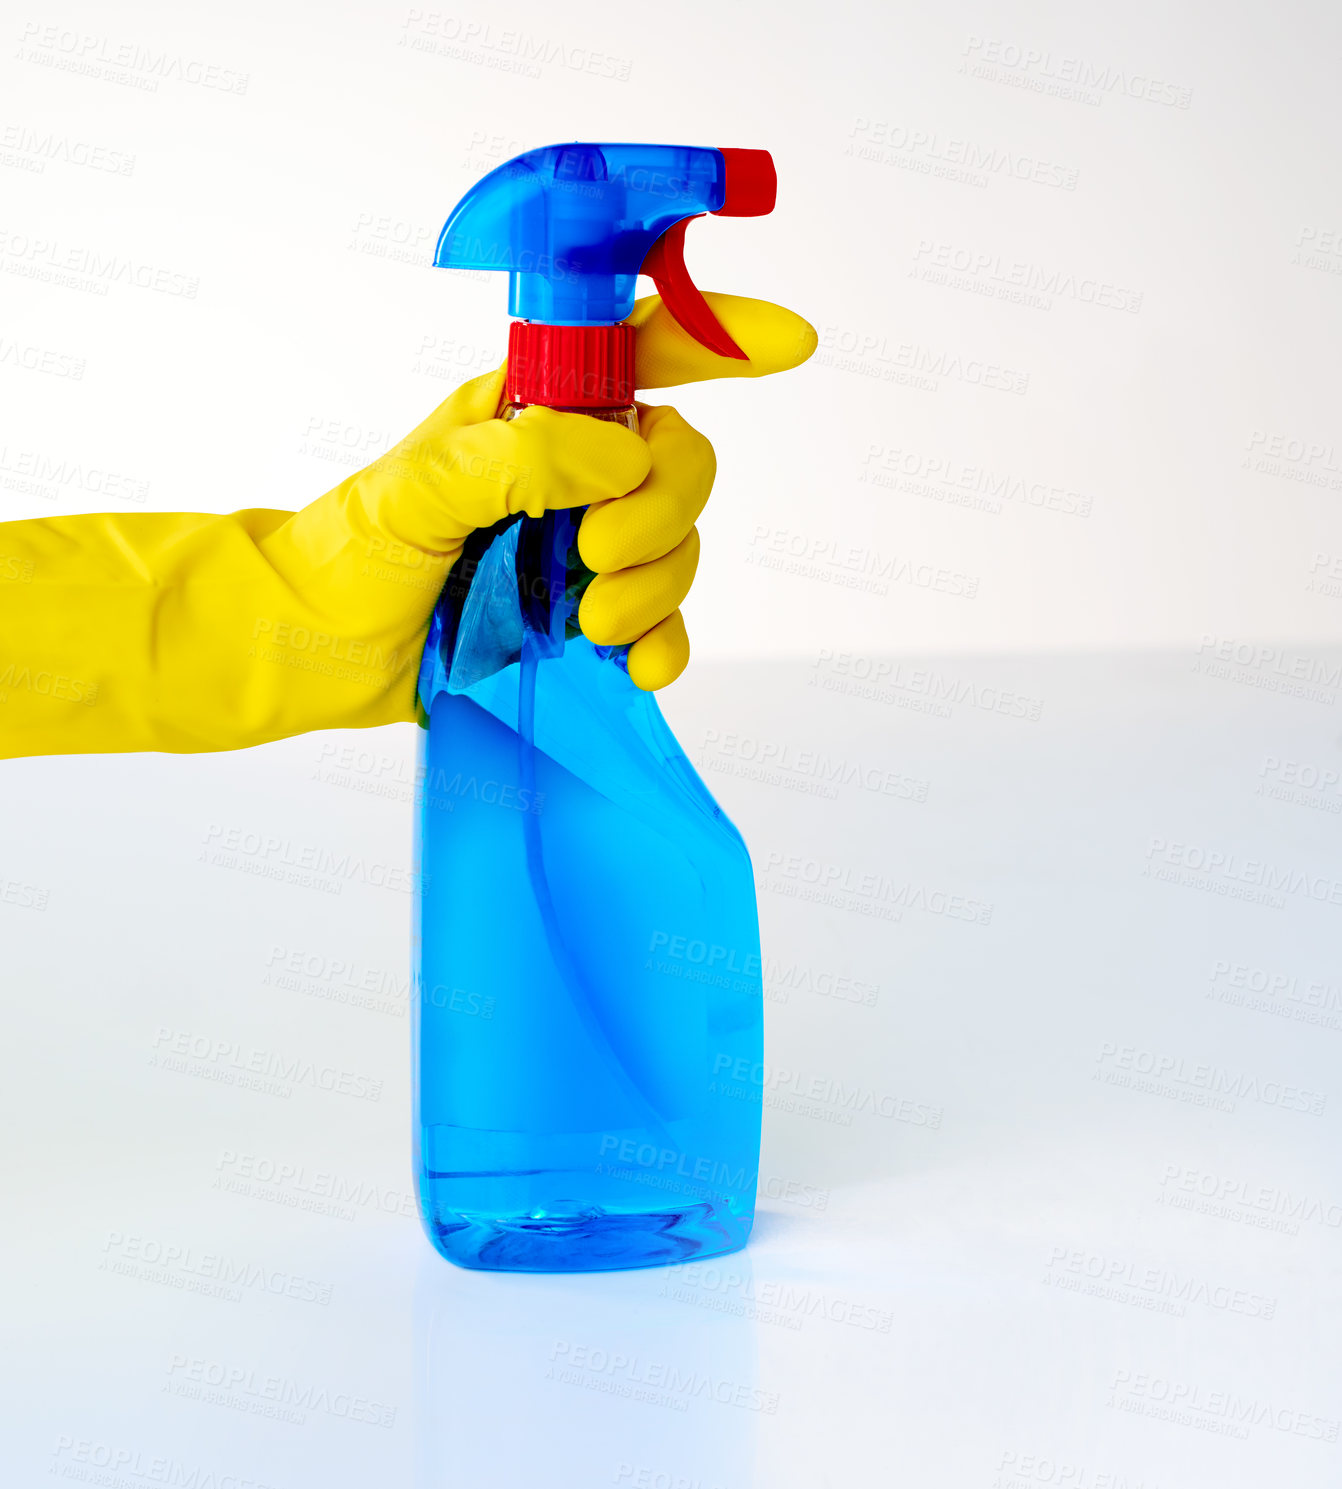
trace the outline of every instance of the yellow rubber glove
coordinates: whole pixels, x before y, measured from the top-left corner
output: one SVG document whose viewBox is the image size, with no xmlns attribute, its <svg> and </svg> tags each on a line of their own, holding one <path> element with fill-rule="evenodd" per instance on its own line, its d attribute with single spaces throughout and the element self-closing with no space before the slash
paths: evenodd
<svg viewBox="0 0 1342 1489">
<path fill-rule="evenodd" d="M 317 729 L 370 726 L 417 719 L 416 679 L 429 620 L 445 578 L 471 531 L 517 513 L 593 504 L 580 529 L 580 555 L 595 572 L 578 617 L 586 634 L 600 644 L 629 643 L 629 675 L 641 688 L 663 687 L 687 664 L 688 643 L 678 607 L 691 585 L 699 553 L 694 522 L 709 496 L 715 468 L 711 446 L 670 408 L 640 408 L 640 433 L 580 415 L 532 407 L 506 423 L 498 419 L 503 369 L 465 384 L 393 450 L 297 513 L 254 508 L 227 515 L 145 513 L 87 515 L 0 524 L 0 756 L 125 751 L 195 752 L 238 748 Z M 690 339 L 652 296 L 635 306 L 637 387 L 656 388 L 710 377 L 762 375 L 798 365 L 815 349 L 815 332 L 796 315 L 765 302 L 710 294 L 709 304 L 750 361 L 719 358 Z"/>
</svg>

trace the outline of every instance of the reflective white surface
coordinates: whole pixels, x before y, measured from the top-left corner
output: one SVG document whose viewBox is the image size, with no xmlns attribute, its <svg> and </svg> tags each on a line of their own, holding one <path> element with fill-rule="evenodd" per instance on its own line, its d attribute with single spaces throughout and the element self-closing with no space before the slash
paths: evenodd
<svg viewBox="0 0 1342 1489">
<path fill-rule="evenodd" d="M 419 1233 L 408 1188 L 408 968 L 411 730 L 309 737 L 230 757 L 33 760 L 0 765 L 4 1050 L 4 1482 L 305 1486 L 597 1486 L 822 1489 L 890 1482 L 962 1489 L 1323 1486 L 1338 1482 L 1339 1051 L 1342 1039 L 1339 741 L 1335 656 L 1282 650 L 1241 667 L 1204 653 L 1049 660 L 825 661 L 698 667 L 667 701 L 668 717 L 755 854 L 770 1000 L 761 1222 L 745 1254 L 688 1269 L 567 1278 L 469 1275 L 437 1259 Z M 1319 697 L 1291 694 L 1304 665 Z M 284 882 L 319 864 L 321 884 Z"/>
</svg>

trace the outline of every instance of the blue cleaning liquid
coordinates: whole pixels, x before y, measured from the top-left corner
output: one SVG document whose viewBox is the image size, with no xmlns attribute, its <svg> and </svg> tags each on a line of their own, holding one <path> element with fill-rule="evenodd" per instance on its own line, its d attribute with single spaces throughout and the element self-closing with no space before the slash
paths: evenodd
<svg viewBox="0 0 1342 1489">
<path fill-rule="evenodd" d="M 431 716 L 421 741 L 415 1049 L 416 1158 L 422 1219 L 436 1249 L 461 1266 L 500 1270 L 585 1271 L 655 1265 L 726 1253 L 746 1244 L 753 1220 L 760 1136 L 762 996 L 754 881 L 745 845 L 679 748 L 652 696 L 635 688 L 617 659 L 570 630 L 574 597 L 531 614 L 517 583 L 519 535 L 536 536 L 529 521 L 496 534 L 479 560 L 464 604 L 445 595 L 426 649 L 420 689 Z M 542 530 L 559 593 L 566 588 L 573 521 L 551 513 Z"/>
</svg>

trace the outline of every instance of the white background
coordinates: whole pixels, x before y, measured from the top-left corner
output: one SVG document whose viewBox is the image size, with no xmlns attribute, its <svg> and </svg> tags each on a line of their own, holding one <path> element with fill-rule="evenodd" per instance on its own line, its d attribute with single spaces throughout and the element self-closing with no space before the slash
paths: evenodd
<svg viewBox="0 0 1342 1489">
<path fill-rule="evenodd" d="M 699 222 L 689 234 L 690 267 L 704 287 L 773 297 L 805 313 L 835 352 L 773 385 L 674 394 L 717 443 L 722 472 L 690 618 L 700 655 L 809 654 L 817 645 L 938 651 L 1196 645 L 1208 634 L 1237 640 L 1339 638 L 1342 584 L 1319 586 L 1342 556 L 1335 350 L 1341 325 L 1334 51 L 1339 22 L 1326 8 L 1171 7 L 778 7 L 676 5 L 636 21 L 613 9 L 516 5 L 465 12 L 384 4 L 243 4 L 222 7 L 116 6 L 10 9 L 2 125 L 134 158 L 129 176 L 48 160 L 41 174 L 4 168 L 0 260 L 5 336 L 86 359 L 80 383 L 1 368 L 4 451 L 74 459 L 147 484 L 148 507 L 300 506 L 353 466 L 403 434 L 466 373 L 498 364 L 505 340 L 505 287 L 425 267 L 446 212 L 488 167 L 532 144 L 586 136 L 768 146 L 779 164 L 779 207 L 771 219 Z M 194 298 L 113 284 L 102 295 L 25 280 L 43 244 L 126 259 L 196 285 Z M 832 571 L 885 574 L 885 595 L 792 581 L 744 562 L 776 545 Z M 98 492 L 58 481 L 53 497 L 3 490 L 6 516 L 106 507 Z M 110 67 L 120 47 L 178 59 L 217 86 L 155 78 L 148 60 L 99 79 L 60 66 Z M 979 581 L 974 600 L 922 585 L 937 569 Z M 981 267 L 947 285 L 911 275 L 940 263 Z M 1048 93 L 1069 76 L 1098 80 L 1081 102 Z M 976 508 L 949 500 L 1002 484 L 1014 496 Z M 1023 280 L 1040 304 L 996 297 Z"/>
<path fill-rule="evenodd" d="M 27 1485 L 119 1464 L 120 1484 L 176 1483 L 165 1463 L 223 1486 L 620 1484 L 821 1489 L 889 1481 L 968 1489 L 1330 1485 L 1338 1480 L 1338 1358 L 1339 720 L 1342 548 L 1336 352 L 1342 279 L 1336 16 L 1322 7 L 686 7 L 121 5 L 5 8 L 0 83 L 0 516 L 302 505 L 395 441 L 460 379 L 497 364 L 505 339 L 505 284 L 426 268 L 441 220 L 472 181 L 520 148 L 575 137 L 768 146 L 781 175 L 773 218 L 695 224 L 688 259 L 703 287 L 777 298 L 817 325 L 823 353 L 788 377 L 672 394 L 718 446 L 720 474 L 688 616 L 697 662 L 664 702 L 670 721 L 753 849 L 768 960 L 770 1078 L 759 1236 L 729 1267 L 579 1280 L 458 1274 L 431 1254 L 408 1211 L 407 897 L 361 879 L 330 895 L 264 880 L 265 853 L 218 858 L 229 833 L 409 867 L 414 731 L 315 736 L 227 757 L 21 760 L 0 769 L 0 877 L 42 904 L 0 903 L 5 1069 L 6 1482 Z M 279 1098 L 230 1083 L 231 1061 L 261 1050 L 380 1082 L 376 1102 L 299 1086 Z M 620 1389 L 658 1360 L 742 1387 L 753 1406 L 640 1402 Z M 890 1098 L 905 1116 L 787 1110 L 788 1072 Z M 197 1290 L 219 1254 L 327 1298 Z M 908 889 L 911 907 L 883 920 L 860 887 L 874 873 Z M 266 1415 L 265 1378 L 312 1402 L 293 1422 Z M 941 895 L 993 906 L 987 926 L 925 908 Z M 163 1050 L 204 1038 L 221 1053 L 173 1070 Z M 842 764 L 850 784 L 816 795 L 815 758 Z M 371 976 L 386 996 L 355 1007 L 347 981 Z M 329 1403 L 379 1402 L 380 1428 Z M 132 286 L 106 264 L 130 265 L 167 290 Z M 232 1370 L 228 1401 L 190 1391 Z"/>
</svg>

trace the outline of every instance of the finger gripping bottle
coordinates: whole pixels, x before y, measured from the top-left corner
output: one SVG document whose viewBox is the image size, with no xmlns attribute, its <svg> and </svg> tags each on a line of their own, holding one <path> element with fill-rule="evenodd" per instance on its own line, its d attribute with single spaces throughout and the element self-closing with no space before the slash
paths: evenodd
<svg viewBox="0 0 1342 1489">
<path fill-rule="evenodd" d="M 763 1090 L 761 965 L 752 867 L 743 841 L 688 762 L 652 696 L 629 681 L 621 648 L 594 647 L 577 628 L 577 606 L 590 575 L 577 556 L 578 509 L 503 522 L 470 538 L 435 610 L 418 683 L 429 724 L 420 741 L 415 995 L 415 1156 L 421 1217 L 434 1247 L 457 1265 L 495 1270 L 588 1271 L 664 1264 L 730 1252 L 745 1244 L 753 1224 Z M 437 266 L 509 272 L 511 327 L 504 418 L 533 402 L 638 426 L 633 400 L 633 327 L 627 326 L 638 274 L 649 273 L 681 326 L 721 355 L 743 357 L 688 277 L 682 256 L 685 225 L 699 214 L 762 215 L 773 208 L 774 171 L 766 151 L 577 142 L 529 151 L 484 177 L 453 211 L 437 244 Z"/>
</svg>

